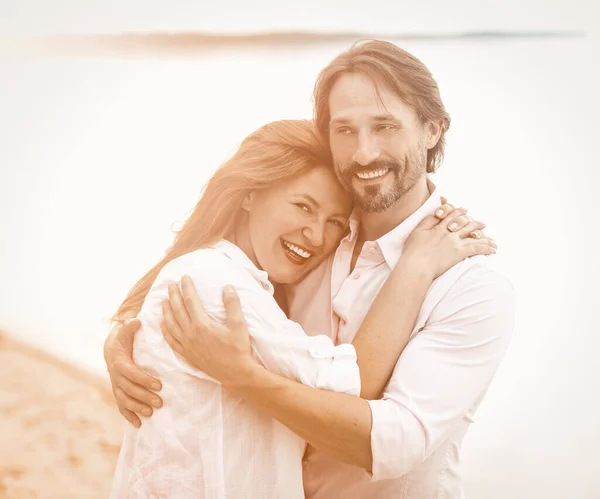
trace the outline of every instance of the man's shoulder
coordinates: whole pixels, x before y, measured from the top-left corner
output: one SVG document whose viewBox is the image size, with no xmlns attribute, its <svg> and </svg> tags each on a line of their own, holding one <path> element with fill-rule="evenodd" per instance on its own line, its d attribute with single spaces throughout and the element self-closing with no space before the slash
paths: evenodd
<svg viewBox="0 0 600 499">
<path fill-rule="evenodd" d="M 432 300 L 431 304 L 429 320 L 436 321 L 445 321 L 449 319 L 461 317 L 463 321 L 470 317 L 474 320 L 494 315 L 500 320 L 514 316 L 516 304 L 516 296 L 514 287 L 511 282 L 500 269 L 492 257 L 478 256 L 467 259 L 455 266 L 438 278 L 432 287 L 427 299 Z"/>
<path fill-rule="evenodd" d="M 466 269 L 456 283 L 460 289 L 462 287 L 478 287 L 483 290 L 491 291 L 502 294 L 515 294 L 515 288 L 509 279 L 500 268 L 497 264 L 494 256 L 486 256 L 480 255 L 467 259 Z"/>
<path fill-rule="evenodd" d="M 439 277 L 435 282 L 442 284 L 450 295 L 463 292 L 467 289 L 477 288 L 481 290 L 493 291 L 503 294 L 514 294 L 514 287 L 509 279 L 504 274 L 497 264 L 493 257 L 478 255 L 464 260 L 450 269 Z"/>
</svg>

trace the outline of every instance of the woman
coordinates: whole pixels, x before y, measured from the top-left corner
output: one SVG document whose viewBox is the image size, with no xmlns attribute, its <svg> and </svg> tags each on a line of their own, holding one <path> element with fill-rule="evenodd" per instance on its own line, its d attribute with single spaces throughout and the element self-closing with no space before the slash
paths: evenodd
<svg viewBox="0 0 600 499">
<path fill-rule="evenodd" d="M 299 325 L 289 320 L 273 298 L 274 286 L 297 282 L 318 266 L 337 246 L 346 232 L 352 205 L 349 196 L 339 184 L 329 164 L 329 152 L 319 142 L 309 121 L 285 121 L 268 124 L 247 137 L 236 154 L 213 175 L 196 207 L 163 259 L 137 283 L 114 317 L 118 322 L 137 313 L 142 325 L 134 346 L 135 363 L 162 380 L 165 405 L 138 429 L 128 425 L 116 472 L 112 497 L 235 498 L 242 497 L 303 498 L 302 459 L 306 444 L 300 437 L 224 389 L 217 382 L 185 362 L 171 350 L 160 332 L 161 302 L 169 295 L 169 285 L 189 274 L 207 312 L 219 321 L 226 318 L 221 294 L 227 285 L 235 286 L 253 342 L 253 353 L 267 369 L 313 387 L 360 395 L 361 383 L 356 349 L 350 344 L 335 346 L 328 336 L 307 336 Z M 394 273 L 415 265 L 430 265 L 438 274 L 473 253 L 474 241 L 467 236 L 483 226 L 479 222 L 462 223 L 460 244 L 448 236 L 446 245 L 440 244 L 440 259 L 413 258 L 431 241 L 423 237 L 428 220 L 415 229 L 422 237 L 409 239 Z M 430 273 L 413 272 L 414 279 L 403 283 L 407 291 L 423 297 L 431 282 Z M 477 240 L 477 254 L 493 254 L 495 246 L 484 237 Z M 407 341 L 412 327 L 404 327 L 402 340 L 391 343 L 398 356 Z M 366 342 L 358 354 L 359 358 L 377 357 Z M 414 323 L 418 309 L 403 311 L 408 325 Z M 377 366 L 388 378 L 396 362 Z"/>
</svg>

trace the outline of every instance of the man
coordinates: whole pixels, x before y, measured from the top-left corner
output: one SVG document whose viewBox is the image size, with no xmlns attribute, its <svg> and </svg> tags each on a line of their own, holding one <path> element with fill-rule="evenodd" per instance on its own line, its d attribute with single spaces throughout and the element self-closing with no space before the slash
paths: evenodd
<svg viewBox="0 0 600 499">
<path fill-rule="evenodd" d="M 169 344 L 189 361 L 305 438 L 316 449 L 308 453 L 304 465 L 305 494 L 311 498 L 463 498 L 458 469 L 460 445 L 508 345 L 514 324 L 514 292 L 508 280 L 492 269 L 486 258 L 478 257 L 463 261 L 439 277 L 429 289 L 409 343 L 400 358 L 381 399 L 372 401 L 308 387 L 265 371 L 250 358 L 248 337 L 243 321 L 237 319 L 226 325 L 216 324 L 205 315 L 188 280 L 183 287 L 185 303 L 175 285 L 170 303 L 164 304 L 165 324 L 163 331 Z M 329 143 L 338 179 L 354 196 L 357 208 L 349 233 L 330 260 L 312 273 L 289 294 L 290 317 L 300 323 L 309 334 L 329 333 L 339 343 L 351 342 L 382 285 L 400 258 L 404 241 L 416 225 L 440 204 L 440 198 L 427 176 L 442 163 L 444 138 L 450 122 L 432 75 L 419 60 L 389 42 L 373 41 L 356 45 L 340 55 L 321 72 L 315 87 L 316 124 Z M 107 339 L 106 355 L 113 380 L 126 373 L 140 386 L 154 381 L 124 362 L 120 345 L 132 346 L 125 330 Z M 137 411 L 135 399 L 148 400 L 143 387 L 129 383 L 115 388 L 119 404 Z M 239 318 L 235 297 L 227 299 L 230 313 Z"/>
</svg>

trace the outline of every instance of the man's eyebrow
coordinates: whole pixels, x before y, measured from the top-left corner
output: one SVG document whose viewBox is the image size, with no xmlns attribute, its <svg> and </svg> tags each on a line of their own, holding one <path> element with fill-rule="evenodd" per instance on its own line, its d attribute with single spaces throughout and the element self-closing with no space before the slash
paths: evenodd
<svg viewBox="0 0 600 499">
<path fill-rule="evenodd" d="M 400 122 L 399 119 L 390 114 L 382 114 L 380 115 L 376 115 L 371 118 L 374 121 L 379 121 L 377 122 L 386 121 L 391 121 Z M 347 124 L 352 123 L 350 119 L 342 117 L 333 117 L 330 122 L 330 124 Z"/>
<path fill-rule="evenodd" d="M 330 124 L 346 124 L 350 123 L 350 120 L 346 118 L 335 118 L 335 117 L 330 120 Z"/>
<path fill-rule="evenodd" d="M 397 118 L 390 114 L 387 114 L 383 115 L 378 115 L 374 117 L 373 116 L 373 120 L 378 121 L 397 121 L 395 122 L 401 121 L 397 119 Z"/>
</svg>

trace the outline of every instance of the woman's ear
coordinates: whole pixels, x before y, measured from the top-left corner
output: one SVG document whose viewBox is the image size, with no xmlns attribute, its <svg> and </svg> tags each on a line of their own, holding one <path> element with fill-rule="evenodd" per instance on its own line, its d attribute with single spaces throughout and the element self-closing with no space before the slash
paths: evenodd
<svg viewBox="0 0 600 499">
<path fill-rule="evenodd" d="M 242 203 L 242 209 L 246 211 L 250 211 L 252 204 L 254 196 L 254 192 L 251 192 L 247 194 Z"/>
</svg>

